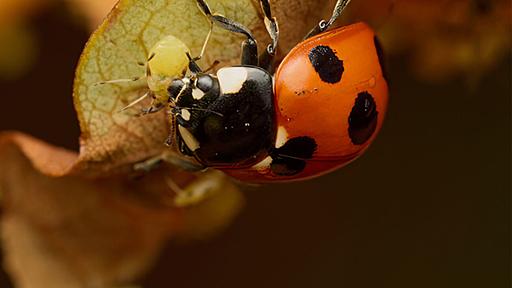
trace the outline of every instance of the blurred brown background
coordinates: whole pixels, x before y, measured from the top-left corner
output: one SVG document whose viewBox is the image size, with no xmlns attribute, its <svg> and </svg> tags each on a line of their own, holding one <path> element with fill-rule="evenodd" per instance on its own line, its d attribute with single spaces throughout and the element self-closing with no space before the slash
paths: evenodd
<svg viewBox="0 0 512 288">
<path fill-rule="evenodd" d="M 511 117 L 511 62 L 510 51 L 487 71 L 473 71 L 480 76 L 469 81 L 466 73 L 430 82 L 411 72 L 411 55 L 416 51 L 407 51 L 390 56 L 388 64 L 391 100 L 386 122 L 380 136 L 365 155 L 349 166 L 329 175 L 306 182 L 246 188 L 247 206 L 229 229 L 212 240 L 192 243 L 170 243 L 153 271 L 140 281 L 146 287 L 465 287 L 510 287 L 510 265 Z M 77 150 L 79 131 L 71 99 L 73 72 L 82 48 L 89 35 L 88 26 L 69 13 L 65 5 L 52 4 L 27 19 L 20 27 L 29 34 L 35 49 L 32 53 L 34 61 L 24 70 L 14 75 L 4 74 L 0 78 L 1 96 L 0 130 L 20 130 L 57 145 Z M 10 287 L 7 275 L 1 274 L 0 287 Z M 2 37 L 0 48 L 2 55 L 5 47 L 13 44 Z"/>
</svg>

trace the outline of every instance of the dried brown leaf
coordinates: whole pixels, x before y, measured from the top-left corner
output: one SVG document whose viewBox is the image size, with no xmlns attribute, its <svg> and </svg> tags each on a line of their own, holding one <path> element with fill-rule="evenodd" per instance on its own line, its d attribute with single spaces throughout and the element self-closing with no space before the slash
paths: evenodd
<svg viewBox="0 0 512 288">
<path fill-rule="evenodd" d="M 236 187 L 218 172 L 210 172 L 198 177 L 177 171 L 160 170 L 140 178 L 122 176 L 96 180 L 75 175 L 51 176 L 60 174 L 76 161 L 77 154 L 44 143 L 22 134 L 0 134 L 0 192 L 3 196 L 2 203 L 3 212 L 1 226 L 6 268 L 18 287 L 111 287 L 129 282 L 150 268 L 163 245 L 173 237 L 201 237 L 215 232 L 226 225 L 239 210 L 242 199 Z M 165 205 L 166 201 L 172 200 L 171 192 L 165 183 L 167 177 L 172 177 L 189 191 L 208 190 L 209 197 L 200 204 L 186 208 L 178 208 Z M 184 183 L 192 183 L 187 188 Z"/>
</svg>

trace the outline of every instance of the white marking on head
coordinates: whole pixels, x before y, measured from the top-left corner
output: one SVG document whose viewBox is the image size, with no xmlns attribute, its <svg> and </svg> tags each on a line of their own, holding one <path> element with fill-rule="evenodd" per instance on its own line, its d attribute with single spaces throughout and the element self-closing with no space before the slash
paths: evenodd
<svg viewBox="0 0 512 288">
<path fill-rule="evenodd" d="M 242 67 L 230 67 L 226 68 L 222 68 L 217 72 L 217 76 L 219 80 L 219 85 L 221 90 L 223 94 L 234 94 L 240 91 L 248 76 L 248 72 L 246 68 Z"/>
<path fill-rule="evenodd" d="M 189 121 L 191 116 L 191 113 L 186 109 L 181 109 L 181 116 L 185 121 Z"/>
<path fill-rule="evenodd" d="M 199 100 L 206 94 L 203 91 L 197 88 L 196 88 L 192 90 L 192 95 L 195 100 Z"/>
<path fill-rule="evenodd" d="M 270 166 L 272 162 L 272 158 L 269 156 L 267 156 L 267 157 L 258 163 L 251 167 L 253 169 L 258 171 L 262 171 L 268 169 L 269 169 Z"/>
<path fill-rule="evenodd" d="M 275 148 L 279 148 L 283 146 L 288 140 L 288 134 L 284 126 L 279 126 L 277 132 L 275 146 Z"/>
<path fill-rule="evenodd" d="M 193 151 L 197 150 L 200 146 L 199 142 L 195 138 L 190 132 L 189 130 L 184 127 L 180 125 L 178 125 L 178 127 L 180 134 L 181 137 L 187 146 L 191 151 Z"/>
</svg>

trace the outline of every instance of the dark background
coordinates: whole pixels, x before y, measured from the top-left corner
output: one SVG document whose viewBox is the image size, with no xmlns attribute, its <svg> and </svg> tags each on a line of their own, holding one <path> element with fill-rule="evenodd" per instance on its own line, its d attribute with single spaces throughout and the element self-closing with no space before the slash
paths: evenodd
<svg viewBox="0 0 512 288">
<path fill-rule="evenodd" d="M 305 182 L 246 188 L 247 206 L 227 231 L 212 240 L 186 244 L 169 244 L 156 267 L 143 281 L 145 287 L 374 287 L 510 287 L 510 264 L 511 118 L 511 58 L 506 59 L 484 76 L 474 90 L 470 89 L 462 78 L 434 84 L 423 83 L 407 70 L 407 55 L 389 59 L 390 107 L 384 127 L 379 137 L 365 155 L 348 167 L 318 179 Z M 72 23 L 61 6 L 34 17 L 30 24 L 38 38 L 38 60 L 28 74 L 15 81 L 0 80 L 1 94 L 0 130 L 20 130 L 55 144 L 77 150 L 79 131 L 72 105 L 71 91 L 74 69 L 83 46 L 89 35 L 86 28 Z M 0 274 L 0 287 L 9 287 L 7 277 Z"/>
</svg>

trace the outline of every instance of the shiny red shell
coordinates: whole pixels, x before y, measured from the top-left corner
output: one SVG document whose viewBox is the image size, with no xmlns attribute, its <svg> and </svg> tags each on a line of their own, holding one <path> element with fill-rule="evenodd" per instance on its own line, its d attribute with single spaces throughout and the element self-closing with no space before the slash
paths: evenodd
<svg viewBox="0 0 512 288">
<path fill-rule="evenodd" d="M 328 31 L 303 41 L 291 50 L 281 63 L 275 75 L 275 99 L 277 131 L 275 148 L 277 152 L 291 139 L 313 139 L 315 144 L 311 157 L 294 157 L 290 155 L 281 158 L 281 162 L 289 160 L 294 162 L 305 161 L 300 170 L 289 173 L 282 167 L 270 156 L 255 166 L 243 169 L 230 169 L 224 170 L 227 174 L 244 181 L 250 182 L 289 181 L 315 177 L 329 172 L 347 164 L 362 154 L 374 139 L 381 127 L 388 106 L 388 86 L 383 72 L 381 51 L 373 30 L 364 23 L 358 23 Z M 358 134 L 354 130 L 354 110 L 359 96 L 358 108 L 374 105 L 373 123 L 371 127 Z M 339 68 L 330 70 L 326 63 L 336 65 L 342 62 L 342 74 Z M 304 155 L 303 151 L 292 151 L 285 154 Z M 294 150 L 303 147 L 295 145 Z"/>
</svg>

